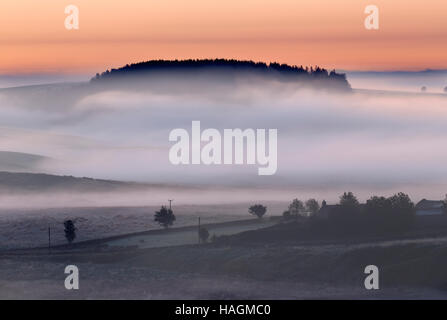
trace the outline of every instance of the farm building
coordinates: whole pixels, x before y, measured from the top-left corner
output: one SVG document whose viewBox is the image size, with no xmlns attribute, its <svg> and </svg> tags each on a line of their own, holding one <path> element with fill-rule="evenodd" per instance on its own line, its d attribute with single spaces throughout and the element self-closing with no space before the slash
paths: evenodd
<svg viewBox="0 0 447 320">
<path fill-rule="evenodd" d="M 446 212 L 446 205 L 444 201 L 440 200 L 431 200 L 423 199 L 417 203 L 415 208 L 416 210 L 416 215 L 420 216 L 431 215 L 438 215 L 445 214 Z"/>
</svg>

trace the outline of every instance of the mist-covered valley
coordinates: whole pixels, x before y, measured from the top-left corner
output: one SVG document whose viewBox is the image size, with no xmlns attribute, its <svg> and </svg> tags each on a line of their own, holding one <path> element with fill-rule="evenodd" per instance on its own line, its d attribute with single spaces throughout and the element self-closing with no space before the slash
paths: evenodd
<svg viewBox="0 0 447 320">
<path fill-rule="evenodd" d="M 373 194 L 390 195 L 400 191 L 408 193 L 414 201 L 424 198 L 442 199 L 447 189 L 447 171 L 444 164 L 447 152 L 442 146 L 446 140 L 447 96 L 438 94 L 405 93 L 392 86 L 390 91 L 352 90 L 335 90 L 319 86 L 307 86 L 293 81 L 250 74 L 227 74 L 221 77 L 214 71 L 190 75 L 174 71 L 163 75 L 159 70 L 155 75 L 139 74 L 133 77 L 118 77 L 112 81 L 74 82 L 0 89 L 1 116 L 0 121 L 0 209 L 5 229 L 14 230 L 10 223 L 20 225 L 14 217 L 26 220 L 27 213 L 41 231 L 52 219 L 61 225 L 62 218 L 85 219 L 94 211 L 96 231 L 83 239 L 140 231 L 147 227 L 144 223 L 113 222 L 116 208 L 121 208 L 124 216 L 131 215 L 131 207 L 144 211 L 143 220 L 152 215 L 156 207 L 167 203 L 167 199 L 174 199 L 177 214 L 189 216 L 185 221 L 177 222 L 178 226 L 193 224 L 198 216 L 211 217 L 217 221 L 246 218 L 249 203 L 269 203 L 268 216 L 281 215 L 293 198 L 314 198 L 336 204 L 344 191 L 351 190 L 362 202 Z M 172 165 L 167 157 L 172 143 L 168 139 L 170 131 L 176 128 L 191 130 L 191 121 L 200 121 L 203 128 L 225 129 L 230 128 L 278 128 L 278 170 L 274 176 L 259 176 L 254 165 Z M 218 219 L 211 206 L 238 206 L 234 212 L 226 211 Z M 4 241 L 7 247 L 20 247 L 29 242 L 8 235 L 11 241 Z M 102 232 L 101 220 L 105 225 L 115 225 L 110 232 Z M 179 208 L 202 205 L 203 210 L 192 211 Z M 363 83 L 354 76 L 354 83 L 360 87 Z"/>
<path fill-rule="evenodd" d="M 388 194 L 402 190 L 417 198 L 440 198 L 445 194 L 447 173 L 443 165 L 447 152 L 443 146 L 447 133 L 444 119 L 447 112 L 447 96 L 431 94 L 418 94 L 366 91 L 343 92 L 303 87 L 291 82 L 282 82 L 274 79 L 234 77 L 221 82 L 214 76 L 203 75 L 186 82 L 173 74 L 163 81 L 126 79 L 102 84 L 78 83 L 32 86 L 0 90 L 0 151 L 9 152 L 7 160 L 0 160 L 0 170 L 7 171 L 43 173 L 142 183 L 228 189 L 248 188 L 276 190 L 267 200 L 274 200 L 286 190 L 331 201 L 337 199 L 340 192 L 353 189 L 362 200 L 373 193 Z M 191 123 L 194 119 L 200 121 L 203 129 L 210 128 L 221 130 L 228 128 L 273 128 L 278 130 L 278 170 L 272 177 L 257 176 L 255 165 L 172 165 L 168 159 L 169 148 L 174 144 L 168 140 L 170 131 L 176 128 L 191 130 Z"/>
<path fill-rule="evenodd" d="M 343 192 L 352 190 L 362 203 L 372 195 L 390 196 L 402 190 L 415 202 L 423 198 L 442 199 L 447 190 L 446 141 L 447 96 L 439 92 L 419 92 L 415 81 L 390 81 L 390 88 L 375 87 L 363 73 L 351 82 L 352 90 L 336 90 L 322 86 L 310 86 L 282 79 L 250 75 L 220 77 L 215 74 L 183 75 L 171 71 L 168 75 L 103 81 L 44 84 L 0 89 L 0 260 L 0 298 L 104 298 L 193 299 L 406 298 L 445 298 L 445 219 L 437 217 L 418 220 L 413 227 L 387 233 L 386 228 L 370 226 L 350 227 L 350 223 L 315 223 L 307 218 L 287 220 L 283 214 L 293 198 L 325 200 L 330 204 L 338 203 Z M 278 129 L 277 173 L 260 177 L 254 165 L 174 165 L 169 161 L 170 131 L 180 127 L 190 132 L 192 121 L 200 121 L 202 129 Z M 59 284 L 63 266 L 74 263 L 82 269 L 82 290 L 72 296 Z M 372 262 L 382 267 L 384 289 L 374 293 L 363 290 L 363 268 Z M 154 220 L 154 213 L 170 200 L 176 217 L 173 227 L 165 230 Z M 249 215 L 248 208 L 254 204 L 264 204 L 268 209 L 262 220 Z M 77 227 L 74 243 L 68 244 L 63 224 L 69 219 Z M 198 218 L 213 240 L 197 245 Z M 430 274 L 420 273 L 429 267 Z"/>
</svg>

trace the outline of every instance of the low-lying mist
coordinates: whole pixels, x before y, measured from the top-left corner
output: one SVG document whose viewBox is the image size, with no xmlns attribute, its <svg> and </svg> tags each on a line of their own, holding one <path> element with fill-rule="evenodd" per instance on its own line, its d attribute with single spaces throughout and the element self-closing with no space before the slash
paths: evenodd
<svg viewBox="0 0 447 320">
<path fill-rule="evenodd" d="M 347 72 L 347 75 L 352 87 L 357 88 L 375 90 L 398 91 L 413 93 L 420 93 L 422 88 L 425 87 L 427 93 L 440 94 L 446 94 L 445 89 L 447 86 L 447 70 L 429 70 L 417 71 L 406 71 L 384 72 L 361 72 L 357 71 Z"/>
<path fill-rule="evenodd" d="M 182 91 L 181 81 L 170 85 L 168 81 L 135 85 L 93 86 L 87 83 L 0 90 L 0 150 L 18 152 L 43 156 L 42 160 L 23 171 L 49 173 L 148 183 L 199 187 L 200 192 L 193 188 L 181 200 L 190 203 L 214 200 L 218 202 L 253 200 L 284 200 L 291 197 L 311 196 L 335 202 L 341 192 L 352 189 L 362 200 L 372 194 L 389 194 L 399 191 L 408 192 L 413 198 L 442 198 L 447 191 L 447 169 L 445 165 L 447 157 L 447 96 L 394 93 L 395 94 L 360 92 L 342 93 L 298 87 L 292 83 L 256 80 L 232 79 L 231 84 L 202 79 L 186 83 Z M 236 128 L 278 129 L 278 172 L 272 176 L 257 176 L 257 166 L 218 165 L 198 165 L 174 166 L 169 162 L 168 153 L 172 143 L 168 141 L 169 132 L 177 127 L 190 131 L 193 120 L 201 121 L 202 130 L 212 127 L 219 130 Z M 113 195 L 106 202 L 144 204 L 147 199 L 165 199 L 175 191 L 162 190 L 158 196 L 154 193 Z M 72 200 L 79 203 L 79 199 L 70 194 L 56 197 L 53 201 L 65 204 Z M 208 189 L 213 193 L 204 197 L 203 191 Z"/>
</svg>

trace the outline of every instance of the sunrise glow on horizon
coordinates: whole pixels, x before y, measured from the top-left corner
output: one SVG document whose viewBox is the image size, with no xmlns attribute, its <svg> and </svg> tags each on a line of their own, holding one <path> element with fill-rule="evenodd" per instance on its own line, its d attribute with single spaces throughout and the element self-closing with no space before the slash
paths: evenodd
<svg viewBox="0 0 447 320">
<path fill-rule="evenodd" d="M 129 0 L 120 4 L 102 0 L 94 1 L 81 0 L 59 1 L 43 0 L 39 1 L 5 0 L 0 4 L 0 74 L 40 73 L 93 73 L 135 62 L 154 59 L 229 58 L 270 62 L 275 61 L 296 65 L 319 65 L 323 67 L 350 70 L 404 70 L 447 69 L 446 52 L 447 21 L 444 16 L 447 9 L 447 3 L 443 0 L 410 1 L 398 0 L 314 0 L 240 1 L 230 0 L 224 3 L 200 0 L 186 1 L 177 0 L 157 1 Z M 64 7 L 70 4 L 78 5 L 80 12 L 80 29 L 68 31 L 64 27 Z M 370 4 L 376 4 L 380 10 L 380 29 L 372 31 L 364 28 L 364 8 Z"/>
</svg>

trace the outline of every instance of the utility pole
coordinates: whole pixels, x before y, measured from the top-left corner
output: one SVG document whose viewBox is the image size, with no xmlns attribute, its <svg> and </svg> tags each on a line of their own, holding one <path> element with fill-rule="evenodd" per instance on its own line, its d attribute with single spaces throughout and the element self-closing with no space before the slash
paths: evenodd
<svg viewBox="0 0 447 320">
<path fill-rule="evenodd" d="M 173 200 L 174 199 L 168 199 L 169 203 L 169 208 L 171 211 L 171 204 Z"/>
<path fill-rule="evenodd" d="M 198 217 L 198 243 L 200 244 L 201 243 L 200 232 L 200 217 Z"/>
<path fill-rule="evenodd" d="M 48 230 L 48 247 L 50 253 L 51 251 L 51 230 L 49 225 Z"/>
</svg>

